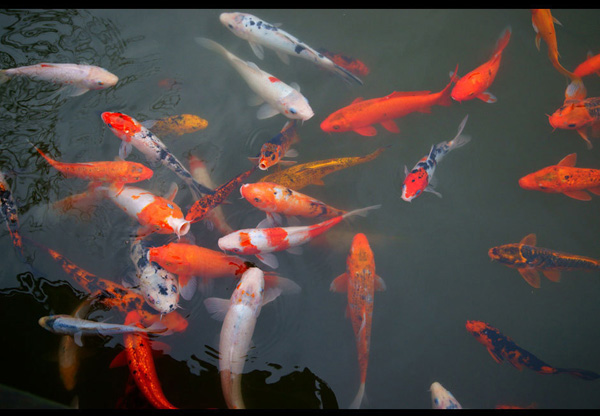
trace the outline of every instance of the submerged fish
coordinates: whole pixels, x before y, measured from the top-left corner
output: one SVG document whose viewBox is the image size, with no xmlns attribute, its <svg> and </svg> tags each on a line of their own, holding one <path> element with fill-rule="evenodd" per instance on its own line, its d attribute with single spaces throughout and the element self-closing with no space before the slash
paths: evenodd
<svg viewBox="0 0 600 416">
<path fill-rule="evenodd" d="M 536 235 L 532 233 L 526 236 L 518 243 L 507 244 L 490 248 L 488 252 L 489 257 L 509 267 L 516 268 L 527 283 L 536 288 L 540 288 L 540 277 L 538 271 L 541 271 L 550 281 L 557 282 L 560 280 L 560 271 L 575 270 L 589 271 L 600 270 L 600 260 L 539 247 L 536 247 Z"/>
<path fill-rule="evenodd" d="M 334 53 L 323 48 L 320 48 L 316 50 L 321 53 L 327 57 L 331 60 L 336 64 L 344 68 L 349 71 L 353 74 L 357 76 L 365 76 L 369 74 L 370 70 L 363 62 L 355 58 L 339 53 Z"/>
<path fill-rule="evenodd" d="M 295 161 L 285 160 L 281 159 L 284 157 L 293 157 L 297 156 L 297 151 L 289 148 L 300 140 L 297 134 L 297 125 L 295 120 L 291 120 L 286 123 L 280 133 L 271 139 L 262 146 L 258 157 L 249 158 L 252 162 L 257 162 L 260 169 L 265 170 L 279 163 L 284 164 L 295 164 Z"/>
<path fill-rule="evenodd" d="M 462 407 L 452 394 L 451 392 L 446 389 L 438 382 L 433 382 L 430 387 L 432 406 L 433 409 L 462 409 Z"/>
<path fill-rule="evenodd" d="M 384 146 L 365 156 L 355 157 L 346 157 L 321 160 L 292 166 L 282 171 L 272 173 L 262 178 L 259 182 L 272 182 L 289 188 L 297 191 L 308 185 L 324 185 L 322 178 L 330 173 L 356 165 L 368 162 L 373 160 L 377 157 L 389 146 Z"/>
<path fill-rule="evenodd" d="M 19 220 L 17 212 L 17 208 L 10 188 L 2 172 L 0 172 L 0 208 L 2 216 L 7 226 L 14 247 L 21 259 L 24 259 L 22 239 L 19 228 Z"/>
<path fill-rule="evenodd" d="M 541 374 L 556 374 L 565 373 L 584 380 L 595 380 L 600 378 L 600 374 L 591 371 L 576 369 L 554 367 L 544 362 L 534 355 L 520 347 L 510 338 L 504 335 L 497 329 L 482 321 L 470 320 L 466 322 L 466 328 L 480 343 L 486 347 L 489 353 L 498 364 L 506 361 L 519 370 L 527 368 Z"/>
<path fill-rule="evenodd" d="M 67 63 L 40 63 L 40 64 L 0 70 L 0 84 L 9 80 L 10 78 L 18 76 L 60 84 L 66 87 L 72 87 L 73 89 L 71 96 L 78 96 L 90 90 L 96 90 L 103 89 L 114 86 L 118 81 L 118 77 L 106 70 L 98 66 Z"/>
<path fill-rule="evenodd" d="M 192 133 L 204 129 L 208 126 L 208 121 L 198 116 L 190 114 L 181 114 L 155 120 L 146 120 L 140 123 L 158 136 L 179 136 Z"/>
<path fill-rule="evenodd" d="M 346 82 L 354 82 L 362 85 L 362 81 L 350 71 L 334 62 L 323 54 L 317 51 L 287 32 L 277 27 L 278 25 L 270 24 L 253 15 L 246 13 L 234 12 L 232 13 L 221 13 L 220 17 L 220 21 L 237 36 L 248 41 L 253 51 L 258 58 L 262 60 L 264 57 L 263 46 L 275 51 L 279 57 L 284 63 L 289 64 L 289 55 L 299 57 L 307 60 L 342 77 Z"/>
<path fill-rule="evenodd" d="M 265 102 L 258 110 L 257 115 L 258 119 L 266 119 L 280 113 L 291 119 L 299 119 L 305 121 L 311 118 L 314 113 L 307 100 L 299 91 L 298 85 L 288 85 L 272 75 L 260 69 L 254 63 L 242 60 L 228 51 L 218 43 L 206 38 L 195 38 L 199 44 L 220 54 L 225 57 L 257 95 L 257 104 Z"/>
<path fill-rule="evenodd" d="M 592 137 L 597 137 L 600 133 L 600 97 L 591 97 L 584 99 L 566 100 L 560 108 L 556 110 L 553 114 L 549 116 L 549 123 L 554 129 L 558 128 L 563 129 L 575 129 L 580 136 L 586 141 L 587 147 L 590 150 L 593 146 L 588 137 L 587 129 L 591 126 L 592 132 Z"/>
<path fill-rule="evenodd" d="M 588 51 L 587 59 L 577 66 L 573 73 L 578 77 L 583 77 L 594 73 L 600 77 L 600 53 L 595 55 Z"/>
</svg>

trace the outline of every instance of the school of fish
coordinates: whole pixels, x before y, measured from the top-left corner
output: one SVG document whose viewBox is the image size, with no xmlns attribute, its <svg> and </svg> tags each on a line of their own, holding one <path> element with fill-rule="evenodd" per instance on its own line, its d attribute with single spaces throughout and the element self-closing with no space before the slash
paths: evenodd
<svg viewBox="0 0 600 416">
<path fill-rule="evenodd" d="M 436 91 L 391 91 L 382 97 L 367 97 L 369 90 L 359 93 L 371 71 L 362 60 L 321 48 L 314 49 L 280 27 L 248 13 L 232 12 L 219 15 L 221 24 L 239 38 L 246 40 L 260 62 L 266 62 L 265 49 L 271 49 L 287 66 L 294 56 L 338 77 L 356 94 L 352 102 L 328 114 L 317 113 L 294 80 L 282 80 L 252 62 L 237 56 L 216 41 L 199 35 L 189 40 L 206 60 L 225 61 L 228 69 L 215 75 L 230 80 L 238 74 L 253 94 L 248 103 L 259 106 L 257 120 L 283 115 L 280 131 L 263 143 L 258 153 L 245 155 L 248 163 L 225 182 L 214 182 L 205 160 L 190 152 L 182 162 L 159 137 L 174 138 L 208 129 L 209 121 L 192 113 L 139 121 L 127 114 L 128 107 L 100 113 L 103 126 L 121 141 L 113 160 L 64 161 L 41 142 L 23 141 L 32 149 L 31 153 L 70 181 L 86 182 L 84 191 L 53 202 L 52 206 L 62 216 L 76 209 L 90 214 L 108 199 L 131 230 L 128 250 L 132 273 L 106 278 L 90 273 L 59 252 L 20 232 L 17 203 L 9 185 L 10 175 L 0 171 L 0 209 L 18 259 L 27 263 L 27 251 L 35 249 L 52 259 L 86 297 L 76 309 L 39 316 L 39 326 L 57 337 L 60 376 L 66 390 L 74 390 L 80 369 L 80 350 L 90 337 L 120 337 L 123 347 L 109 367 L 128 366 L 131 386 L 135 386 L 152 407 L 176 409 L 162 389 L 160 369 L 155 364 L 156 351 L 168 351 L 170 335 L 187 331 L 188 321 L 179 311 L 201 301 L 211 317 L 222 322 L 218 343 L 220 387 L 227 408 L 246 409 L 251 390 L 241 381 L 255 330 L 260 323 L 262 307 L 284 295 L 302 295 L 301 286 L 276 272 L 282 252 L 303 256 L 302 246 L 311 244 L 334 228 L 348 227 L 350 217 L 376 215 L 382 203 L 374 199 L 370 205 L 337 207 L 311 195 L 310 185 L 325 186 L 324 177 L 347 168 L 358 169 L 380 157 L 392 144 L 387 144 L 362 155 L 351 151 L 334 158 L 304 161 L 296 149 L 303 142 L 302 126 L 317 119 L 325 138 L 348 136 L 375 137 L 377 124 L 390 133 L 403 137 L 397 121 L 414 113 L 432 114 L 452 105 L 467 108 L 466 101 L 491 104 L 503 99 L 489 91 L 502 68 L 502 56 L 510 53 L 511 25 L 505 25 L 485 62 L 472 69 L 456 66 Z M 378 237 L 361 228 L 361 219 L 352 219 L 352 232 L 345 241 L 350 247 L 344 272 L 331 280 L 330 291 L 345 293 L 347 300 L 346 314 L 355 339 L 340 340 L 339 348 L 355 348 L 357 363 L 345 363 L 355 369 L 356 378 L 347 380 L 349 386 L 358 386 L 354 399 L 343 407 L 358 408 L 365 405 L 372 329 L 376 331 L 375 292 L 386 290 L 386 284 L 376 271 L 374 253 L 369 242 Z M 545 41 L 549 62 L 567 81 L 564 103 L 547 119 L 552 128 L 575 130 L 590 150 L 600 131 L 600 97 L 588 97 L 583 78 L 600 74 L 600 55 L 591 53 L 571 72 L 561 64 L 554 24 L 561 25 L 548 9 L 530 9 L 537 50 Z M 517 243 L 500 244 L 487 250 L 489 259 L 515 269 L 532 288 L 541 289 L 540 273 L 557 284 L 563 271 L 600 271 L 600 259 L 538 247 L 535 233 L 529 233 Z M 397 205 L 422 197 L 413 204 L 434 204 L 439 200 L 423 195 L 429 192 L 441 198 L 434 175 L 438 164 L 449 152 L 470 143 L 465 113 L 454 136 L 451 131 L 412 146 L 430 150 L 410 169 L 393 168 L 405 176 L 395 195 Z M 575 201 L 589 201 L 600 194 L 600 167 L 576 167 L 577 153 L 570 153 L 554 165 L 531 163 L 530 173 L 520 178 L 514 188 L 564 194 Z M 88 92 L 116 87 L 120 78 L 102 67 L 81 64 L 44 62 L 0 70 L 0 85 L 16 77 L 57 84 L 74 100 Z M 483 345 L 496 363 L 508 362 L 518 370 L 526 368 L 540 374 L 568 374 L 585 381 L 600 378 L 595 371 L 549 365 L 484 321 L 468 320 L 465 328 Z M 261 222 L 236 229 L 222 209 L 225 204 L 241 204 L 266 216 Z M 433 409 L 463 409 L 457 399 L 434 378 L 429 388 Z M 235 282 L 228 299 L 210 296 L 215 281 L 227 279 Z M 169 189 L 158 191 L 152 182 L 157 170 L 174 172 Z M 222 251 L 210 249 L 208 242 L 195 240 L 194 229 L 203 225 L 219 235 L 209 243 Z M 94 313 L 99 308 L 117 311 L 123 323 L 100 321 Z M 133 146 L 148 163 L 130 161 Z M 174 202 L 185 192 L 192 196 L 192 204 Z M 382 274 L 392 280 L 397 271 L 386 270 Z M 481 359 L 482 371 L 495 371 Z"/>
</svg>

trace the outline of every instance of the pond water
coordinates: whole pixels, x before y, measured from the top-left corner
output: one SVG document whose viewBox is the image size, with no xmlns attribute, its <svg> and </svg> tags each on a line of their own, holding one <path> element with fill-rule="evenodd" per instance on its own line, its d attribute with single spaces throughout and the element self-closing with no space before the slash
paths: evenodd
<svg viewBox="0 0 600 416">
<path fill-rule="evenodd" d="M 499 405 L 546 408 L 599 408 L 598 384 L 564 374 L 546 375 L 497 363 L 465 328 L 466 320 L 484 320 L 549 365 L 599 372 L 600 274 L 567 270 L 558 284 L 543 277 L 539 290 L 528 285 L 517 271 L 489 260 L 488 248 L 517 241 L 535 232 L 539 246 L 599 259 L 600 196 L 587 201 L 519 188 L 519 178 L 577 152 L 577 166 L 600 169 L 600 140 L 590 150 L 575 130 L 554 130 L 546 118 L 562 105 L 567 81 L 549 61 L 545 41 L 537 51 L 529 9 L 382 10 L 242 10 L 274 23 L 311 46 L 357 58 L 370 68 L 361 85 L 352 85 L 304 60 L 292 58 L 288 66 L 266 48 L 264 60 L 257 59 L 248 44 L 221 24 L 218 15 L 227 10 L 181 10 L 0 10 L 0 62 L 3 69 L 46 62 L 86 63 L 102 67 L 120 77 L 116 86 L 73 97 L 52 83 L 17 77 L 0 85 L 0 165 L 15 198 L 27 258 L 20 260 L 5 226 L 0 231 L 0 248 L 4 259 L 0 279 L 0 302 L 4 339 L 0 346 L 4 406 L 33 407 L 43 400 L 83 408 L 149 407 L 140 395 L 126 394 L 128 368 L 108 368 L 113 358 L 123 347 L 123 337 L 85 337 L 75 389 L 68 391 L 61 381 L 56 360 L 60 337 L 41 328 L 36 321 L 44 315 L 72 313 L 87 294 L 35 241 L 58 252 L 92 274 L 121 284 L 134 269 L 128 250 L 138 224 L 112 203 L 104 200 L 88 218 L 54 213 L 51 203 L 86 189 L 86 181 L 62 176 L 32 149 L 29 141 L 64 163 L 115 159 L 121 142 L 99 118 L 104 111 L 122 112 L 142 121 L 192 113 L 209 121 L 205 129 L 177 137 L 162 137 L 169 150 L 184 163 L 190 153 L 207 159 L 213 181 L 221 185 L 252 166 L 249 159 L 286 124 L 284 115 L 257 120 L 255 107 L 248 106 L 251 89 L 223 57 L 196 44 L 194 37 L 207 37 L 287 83 L 297 82 L 316 115 L 298 126 L 297 163 L 348 156 L 363 156 L 382 146 L 390 146 L 375 160 L 326 175 L 323 186 L 311 185 L 300 191 L 345 211 L 381 203 L 381 208 L 337 225 L 298 255 L 280 252 L 277 273 L 298 283 L 302 293 L 281 296 L 261 310 L 244 370 L 242 390 L 248 408 L 346 408 L 360 386 L 357 352 L 351 321 L 345 317 L 347 296 L 329 291 L 330 281 L 344 272 L 352 238 L 359 231 L 368 237 L 378 272 L 388 288 L 375 294 L 364 408 L 431 409 L 430 385 L 437 380 L 466 408 L 493 408 Z M 490 90 L 498 99 L 492 105 L 477 99 L 433 107 L 430 113 L 413 113 L 396 120 L 401 132 L 393 133 L 376 124 L 377 134 L 369 138 L 353 132 L 325 133 L 319 126 L 328 115 L 357 99 L 383 97 L 395 91 L 440 91 L 448 84 L 450 70 L 463 75 L 488 60 L 503 29 L 510 25 L 513 31 Z M 199 292 L 189 301 L 181 299 L 179 313 L 189 321 L 186 331 L 160 338 L 171 350 L 154 361 L 166 398 L 180 408 L 224 408 L 218 372 L 219 322 L 211 319 L 202 302 L 207 295 Z M 562 25 L 555 25 L 561 64 L 571 71 L 600 45 L 599 10 L 552 10 Z M 428 192 L 409 203 L 400 198 L 405 164 L 409 169 L 437 143 L 454 138 L 460 121 L 468 114 L 464 133 L 473 140 L 441 161 L 435 173 L 440 198 Z M 233 230 L 253 227 L 265 216 L 234 191 L 222 209 Z M 154 177 L 138 185 L 162 196 L 174 180 L 181 188 L 174 201 L 186 211 L 194 201 L 186 185 L 165 167 L 154 167 Z M 220 233 L 199 222 L 189 232 L 197 245 L 216 250 Z M 88 318 L 122 324 L 122 311 L 96 309 Z M 215 283 L 210 296 L 230 297 L 235 281 L 232 277 Z M 600 79 L 595 75 L 583 78 L 589 98 L 600 95 Z M 29 402 L 11 401 L 13 388 L 33 395 Z M 152 235 L 147 239 L 158 246 L 173 240 L 172 236 Z M 147 163 L 135 148 L 127 160 Z M 247 181 L 256 182 L 267 173 L 256 171 Z"/>
</svg>

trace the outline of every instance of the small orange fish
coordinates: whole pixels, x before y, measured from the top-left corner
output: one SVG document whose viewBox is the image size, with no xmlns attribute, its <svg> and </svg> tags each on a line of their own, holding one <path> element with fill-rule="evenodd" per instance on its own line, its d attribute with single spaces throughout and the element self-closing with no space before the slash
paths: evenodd
<svg viewBox="0 0 600 416">
<path fill-rule="evenodd" d="M 353 239 L 350 251 L 346 263 L 346 272 L 334 279 L 330 286 L 330 291 L 341 292 L 347 292 L 348 301 L 347 314 L 351 319 L 356 339 L 360 372 L 360 385 L 358 393 L 349 408 L 359 408 L 364 395 L 369 354 L 374 292 L 378 290 L 386 290 L 385 282 L 376 274 L 374 256 L 366 236 L 362 233 L 357 233 Z"/>
<path fill-rule="evenodd" d="M 564 68 L 558 61 L 559 55 L 557 47 L 556 32 L 555 34 L 554 23 L 562 25 L 557 19 L 552 16 L 550 9 L 531 9 L 533 27 L 536 33 L 535 43 L 538 50 L 540 50 L 540 42 L 542 38 L 548 46 L 548 57 L 555 68 L 564 75 L 572 79 L 576 77 L 574 74 Z"/>
<path fill-rule="evenodd" d="M 442 90 L 436 93 L 428 91 L 394 92 L 386 96 L 367 100 L 360 97 L 355 99 L 351 104 L 336 111 L 327 117 L 320 126 L 323 131 L 336 133 L 349 131 L 353 131 L 363 136 L 373 136 L 378 133 L 373 124 L 380 124 L 387 130 L 393 133 L 399 133 L 399 128 L 393 120 L 414 112 L 430 113 L 432 106 L 437 105 L 447 106 L 451 105 L 450 94 L 455 78 L 453 77 L 447 86 Z"/>
<path fill-rule="evenodd" d="M 341 67 L 346 69 L 356 76 L 364 76 L 368 75 L 370 71 L 366 64 L 359 60 L 355 58 L 339 53 L 334 53 L 326 50 L 322 48 L 316 50 L 325 56 Z"/>
<path fill-rule="evenodd" d="M 591 137 L 597 137 L 600 132 L 600 97 L 590 97 L 590 98 L 579 100 L 568 100 L 557 110 L 553 114 L 549 116 L 549 123 L 554 129 L 558 128 L 563 129 L 575 129 L 578 133 L 586 142 L 588 150 L 594 147 L 588 137 L 587 129 L 591 127 Z"/>
<path fill-rule="evenodd" d="M 509 42 L 512 30 L 509 25 L 502 33 L 497 41 L 496 48 L 490 59 L 486 62 L 465 75 L 458 80 L 451 93 L 451 97 L 456 101 L 460 102 L 477 98 L 487 103 L 493 103 L 497 101 L 497 98 L 487 90 L 493 82 L 497 74 L 501 60 L 503 50 Z"/>
<path fill-rule="evenodd" d="M 557 165 L 549 166 L 527 175 L 519 179 L 519 184 L 523 189 L 530 190 L 536 190 L 548 193 L 561 193 L 572 198 L 584 201 L 588 201 L 592 198 L 586 190 L 600 196 L 600 170 L 596 169 L 580 168 L 575 167 L 577 157 L 575 152 L 563 158 Z"/>
<path fill-rule="evenodd" d="M 258 167 L 262 170 L 266 170 L 270 167 L 279 163 L 284 164 L 294 164 L 297 162 L 288 160 L 282 160 L 283 157 L 293 157 L 297 156 L 297 151 L 289 148 L 300 140 L 297 134 L 297 125 L 296 120 L 289 120 L 284 126 L 280 132 L 261 147 L 261 151 L 258 157 L 252 157 L 248 159 L 255 163 L 258 163 Z"/>
<path fill-rule="evenodd" d="M 588 257 L 559 252 L 554 250 L 544 248 L 536 247 L 536 234 L 529 234 L 522 239 L 519 243 L 512 243 L 490 248 L 488 254 L 491 259 L 499 262 L 509 267 L 516 268 L 528 284 L 536 288 L 540 288 L 540 277 L 538 271 L 540 271 L 550 280 L 554 282 L 560 281 L 560 272 L 566 270 L 576 270 L 589 271 L 600 270 L 600 260 L 593 259 Z"/>
<path fill-rule="evenodd" d="M 179 136 L 192 133 L 207 128 L 208 124 L 208 121 L 198 116 L 190 114 L 182 114 L 154 120 L 148 120 L 141 122 L 143 126 L 150 130 L 159 137 L 164 136 Z"/>
<path fill-rule="evenodd" d="M 577 66 L 573 73 L 576 77 L 583 77 L 594 73 L 600 77 L 600 54 L 593 55 L 591 52 L 589 52 L 586 60 Z"/>
</svg>

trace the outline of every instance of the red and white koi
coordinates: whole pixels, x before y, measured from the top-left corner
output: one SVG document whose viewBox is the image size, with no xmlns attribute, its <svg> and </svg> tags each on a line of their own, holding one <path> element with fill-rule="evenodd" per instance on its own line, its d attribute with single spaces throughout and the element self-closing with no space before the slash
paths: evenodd
<svg viewBox="0 0 600 416">
<path fill-rule="evenodd" d="M 297 84 L 288 85 L 272 75 L 262 70 L 255 64 L 251 62 L 242 60 L 228 51 L 221 45 L 214 41 L 206 38 L 194 38 L 199 44 L 222 55 L 232 65 L 258 97 L 256 104 L 264 103 L 259 109 L 256 116 L 260 119 L 264 119 L 272 117 L 279 113 L 291 119 L 299 119 L 305 121 L 311 118 L 314 113 L 307 100 L 300 92 Z"/>
<path fill-rule="evenodd" d="M 119 152 L 119 157 L 124 160 L 132 150 L 132 146 L 139 150 L 152 164 L 158 162 L 172 171 L 188 185 L 195 199 L 199 199 L 202 193 L 211 195 L 213 191 L 198 183 L 194 179 L 191 174 L 175 156 L 171 153 L 163 142 L 154 134 L 135 119 L 125 114 L 116 112 L 103 112 L 101 116 L 102 120 L 106 123 L 113 133 L 122 140 Z"/>
<path fill-rule="evenodd" d="M 286 250 L 291 253 L 298 255 L 301 249 L 297 247 L 308 242 L 313 238 L 325 232 L 349 216 L 358 215 L 364 216 L 370 210 L 379 208 L 382 205 L 375 205 L 351 211 L 346 213 L 313 225 L 305 226 L 242 229 L 222 237 L 218 241 L 218 245 L 221 250 L 247 255 L 254 255 L 262 262 L 273 268 L 278 268 L 278 260 L 271 252 Z"/>
<path fill-rule="evenodd" d="M 234 13 L 221 13 L 220 18 L 221 23 L 234 33 L 237 36 L 248 41 L 252 50 L 259 59 L 264 59 L 264 55 L 263 46 L 275 51 L 280 59 L 285 63 L 289 64 L 289 55 L 299 57 L 307 60 L 342 77 L 347 82 L 354 82 L 360 85 L 364 84 L 360 79 L 349 71 L 335 63 L 323 54 L 314 49 L 287 32 L 279 28 L 277 24 L 270 24 L 248 13 L 232 12 Z"/>
<path fill-rule="evenodd" d="M 419 160 L 410 172 L 404 165 L 405 177 L 401 192 L 401 198 L 406 201 L 410 202 L 424 191 L 430 192 L 441 198 L 441 194 L 434 189 L 432 182 L 434 172 L 439 162 L 448 152 L 464 145 L 472 139 L 469 136 L 461 135 L 467 121 L 468 114 L 463 120 L 459 126 L 457 135 L 451 141 L 444 141 L 432 146 L 428 155 Z"/>
<path fill-rule="evenodd" d="M 40 64 L 0 70 L 0 84 L 7 81 L 11 78 L 19 76 L 39 80 L 41 80 L 64 85 L 65 87 L 72 86 L 73 90 L 70 96 L 78 96 L 90 90 L 96 90 L 103 89 L 114 86 L 118 81 L 118 77 L 106 70 L 98 66 L 66 63 L 38 63 Z"/>
</svg>

